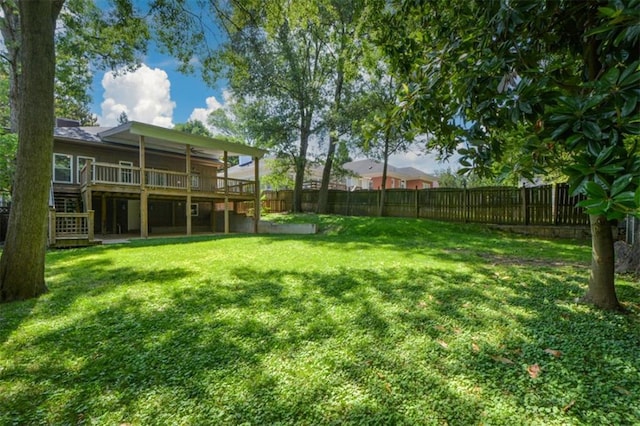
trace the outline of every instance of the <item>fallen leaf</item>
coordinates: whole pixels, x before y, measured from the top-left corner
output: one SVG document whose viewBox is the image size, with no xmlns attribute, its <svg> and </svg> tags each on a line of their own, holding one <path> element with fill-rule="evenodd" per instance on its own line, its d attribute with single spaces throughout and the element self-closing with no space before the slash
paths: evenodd
<svg viewBox="0 0 640 426">
<path fill-rule="evenodd" d="M 444 348 L 447 349 L 449 348 L 449 345 L 445 342 L 441 340 L 437 340 L 438 344 Z"/>
<path fill-rule="evenodd" d="M 562 408 L 562 411 L 565 412 L 565 413 L 575 405 L 575 400 L 572 400 L 571 402 Z"/>
<path fill-rule="evenodd" d="M 377 376 L 381 379 L 385 379 L 385 375 L 379 372 L 376 372 Z"/>
<path fill-rule="evenodd" d="M 457 327 L 455 328 L 454 329 L 454 333 L 456 334 L 460 334 L 462 331 L 462 329 Z"/>
<path fill-rule="evenodd" d="M 537 378 L 541 371 L 541 370 L 540 366 L 536 363 L 536 364 L 531 365 L 527 368 L 528 374 L 529 372 L 530 377 L 534 379 Z"/>
<path fill-rule="evenodd" d="M 621 393 L 625 395 L 631 395 L 631 392 L 626 389 L 619 386 L 615 386 L 614 389 Z"/>
<path fill-rule="evenodd" d="M 506 364 L 513 364 L 515 363 L 511 360 L 505 357 L 499 356 L 492 356 L 492 360 L 493 359 L 496 361 Z"/>
<path fill-rule="evenodd" d="M 392 393 L 392 389 L 390 383 L 386 382 L 385 385 L 386 390 L 390 393 Z"/>
<path fill-rule="evenodd" d="M 480 352 L 480 347 L 474 342 L 473 344 L 472 342 L 472 347 L 473 351 L 477 353 L 478 352 Z"/>
<path fill-rule="evenodd" d="M 562 352 L 561 351 L 548 348 L 543 351 L 557 358 L 561 357 L 562 356 Z"/>
<path fill-rule="evenodd" d="M 444 326 L 440 325 L 436 325 L 434 328 L 439 331 L 443 332 L 447 330 L 446 329 Z"/>
<path fill-rule="evenodd" d="M 428 305 L 423 301 L 420 301 L 417 306 L 420 308 L 424 308 Z"/>
</svg>

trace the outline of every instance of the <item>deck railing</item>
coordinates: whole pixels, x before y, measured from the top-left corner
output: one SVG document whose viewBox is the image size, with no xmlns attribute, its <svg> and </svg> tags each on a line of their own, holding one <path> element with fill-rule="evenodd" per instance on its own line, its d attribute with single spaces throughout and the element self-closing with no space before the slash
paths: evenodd
<svg viewBox="0 0 640 426">
<path fill-rule="evenodd" d="M 156 189 L 187 190 L 187 182 L 191 178 L 191 192 L 208 192 L 222 194 L 250 196 L 254 194 L 256 186 L 254 181 L 220 177 L 209 177 L 181 172 L 153 169 L 144 169 L 145 185 L 150 188 Z M 141 169 L 137 167 L 97 162 L 88 162 L 80 171 L 80 182 L 83 187 L 92 184 L 140 186 Z"/>
<path fill-rule="evenodd" d="M 67 213 L 57 212 L 51 208 L 49 218 L 49 245 L 54 246 L 61 240 L 85 240 L 88 242 L 94 241 L 94 210 L 82 213 Z"/>
<path fill-rule="evenodd" d="M 82 169 L 80 179 L 81 185 L 85 186 L 89 183 L 100 183 L 126 185 L 130 185 L 135 186 L 140 185 L 140 168 L 136 167 L 123 165 L 97 162 L 93 163 L 87 163 Z M 89 179 L 89 165 L 91 169 L 91 176 Z"/>
</svg>

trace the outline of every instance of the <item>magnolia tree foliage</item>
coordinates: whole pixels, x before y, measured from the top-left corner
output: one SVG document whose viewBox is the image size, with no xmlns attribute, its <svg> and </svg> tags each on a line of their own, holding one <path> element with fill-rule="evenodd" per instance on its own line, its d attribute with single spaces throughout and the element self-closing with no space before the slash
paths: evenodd
<svg viewBox="0 0 640 426">
<path fill-rule="evenodd" d="M 376 35 L 395 71 L 405 78 L 397 118 L 418 130 L 432 135 L 427 144 L 449 154 L 457 149 L 462 156 L 463 171 L 474 169 L 482 174 L 508 150 L 516 149 L 524 172 L 545 173 L 550 170 L 563 170 L 574 193 L 584 193 L 588 198 L 580 204 L 591 216 L 594 252 L 589 290 L 584 299 L 604 308 L 618 309 L 613 282 L 613 244 L 608 221 L 629 214 L 637 214 L 640 203 L 640 163 L 638 144 L 629 138 L 640 133 L 639 104 L 640 0 L 580 1 L 435 0 L 430 2 L 412 1 L 393 1 L 383 12 L 381 29 Z M 526 135 L 515 144 L 506 142 L 506 136 L 519 126 L 526 130 Z"/>
</svg>

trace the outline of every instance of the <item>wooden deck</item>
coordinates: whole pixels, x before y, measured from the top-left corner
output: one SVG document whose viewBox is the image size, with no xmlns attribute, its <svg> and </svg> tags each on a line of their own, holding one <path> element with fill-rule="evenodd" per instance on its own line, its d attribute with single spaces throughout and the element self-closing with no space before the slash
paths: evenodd
<svg viewBox="0 0 640 426">
<path fill-rule="evenodd" d="M 181 172 L 151 169 L 143 169 L 115 164 L 95 162 L 97 163 L 87 163 L 81 171 L 81 185 L 83 192 L 87 189 L 97 192 L 115 192 L 133 194 L 140 194 L 144 188 L 149 195 L 174 195 L 178 196 L 190 193 L 194 196 L 206 198 L 225 198 L 243 200 L 254 200 L 256 188 L 255 181 L 218 177 L 206 177 L 196 174 Z"/>
</svg>

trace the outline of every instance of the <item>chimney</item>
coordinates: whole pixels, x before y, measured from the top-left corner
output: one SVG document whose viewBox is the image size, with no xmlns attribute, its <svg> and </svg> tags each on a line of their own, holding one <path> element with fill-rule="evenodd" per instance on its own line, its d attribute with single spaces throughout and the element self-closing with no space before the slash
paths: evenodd
<svg viewBox="0 0 640 426">
<path fill-rule="evenodd" d="M 79 120 L 75 120 L 64 118 L 56 118 L 56 122 L 55 126 L 58 127 L 80 127 L 80 122 Z"/>
</svg>

